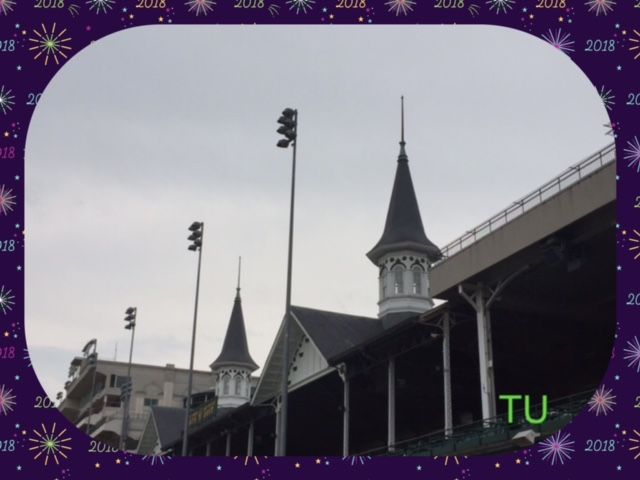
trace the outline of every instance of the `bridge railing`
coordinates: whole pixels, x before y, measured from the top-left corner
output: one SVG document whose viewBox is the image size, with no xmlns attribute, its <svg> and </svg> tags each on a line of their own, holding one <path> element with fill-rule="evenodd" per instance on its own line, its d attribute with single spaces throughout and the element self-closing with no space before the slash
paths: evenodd
<svg viewBox="0 0 640 480">
<path fill-rule="evenodd" d="M 612 143 L 563 172 L 533 192 L 520 199 L 505 209 L 440 249 L 443 255 L 441 262 L 454 255 L 490 233 L 503 226 L 579 181 L 584 177 L 600 169 L 615 160 L 615 144 Z"/>
</svg>

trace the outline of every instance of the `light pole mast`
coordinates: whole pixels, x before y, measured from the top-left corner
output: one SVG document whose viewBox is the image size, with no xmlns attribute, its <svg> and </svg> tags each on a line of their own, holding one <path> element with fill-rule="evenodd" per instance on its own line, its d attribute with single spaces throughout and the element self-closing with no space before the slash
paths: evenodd
<svg viewBox="0 0 640 480">
<path fill-rule="evenodd" d="M 288 397 L 289 349 L 289 339 L 291 315 L 292 258 L 295 187 L 296 158 L 297 136 L 298 111 L 287 107 L 277 122 L 282 125 L 276 131 L 286 137 L 278 141 L 277 146 L 285 149 L 293 141 L 293 152 L 289 231 L 288 261 L 287 274 L 286 301 L 283 343 L 283 365 L 281 389 L 280 420 L 279 437 L 276 439 L 278 443 L 277 456 L 286 456 Z"/>
<path fill-rule="evenodd" d="M 126 438 L 129 432 L 130 414 L 130 401 L 132 390 L 131 370 L 134 339 L 137 311 L 137 307 L 130 307 L 125 311 L 126 316 L 124 320 L 129 323 L 124 328 L 131 331 L 131 342 L 128 368 L 126 382 L 123 386 L 124 400 L 123 414 L 120 444 L 120 450 L 125 450 L 126 446 Z"/>
<path fill-rule="evenodd" d="M 201 267 L 202 247 L 204 224 L 203 222 L 193 222 L 189 229 L 192 233 L 187 239 L 193 242 L 187 249 L 199 252 L 195 302 L 192 336 L 188 385 L 183 433 L 182 452 L 182 456 L 186 458 L 188 451 L 188 425 L 190 408 L 193 382 L 193 372 L 196 332 L 197 316 L 199 292 L 200 275 Z"/>
</svg>

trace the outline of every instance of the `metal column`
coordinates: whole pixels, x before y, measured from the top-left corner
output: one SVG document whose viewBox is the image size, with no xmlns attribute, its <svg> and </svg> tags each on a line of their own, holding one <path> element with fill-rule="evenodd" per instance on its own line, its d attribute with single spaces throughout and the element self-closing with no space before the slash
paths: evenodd
<svg viewBox="0 0 640 480">
<path fill-rule="evenodd" d="M 389 360 L 388 371 L 388 449 L 390 452 L 394 451 L 394 446 L 396 442 L 395 433 L 395 358 L 391 357 Z"/>
<path fill-rule="evenodd" d="M 458 285 L 459 294 L 469 302 L 476 311 L 481 385 L 482 415 L 485 420 L 496 416 L 496 399 L 491 329 L 490 308 L 506 286 L 517 276 L 531 267 L 528 265 L 524 265 L 505 279 L 498 282 L 496 288 L 492 289 L 480 282 L 471 287 L 472 294 L 465 293 L 463 284 Z"/>
<path fill-rule="evenodd" d="M 450 317 L 447 312 L 442 320 L 443 340 L 443 375 L 444 387 L 445 431 L 445 435 L 446 437 L 450 436 L 453 427 L 452 422 L 452 405 L 451 382 L 450 344 Z"/>
<path fill-rule="evenodd" d="M 229 457 L 231 453 L 231 432 L 227 432 L 226 441 L 226 449 L 225 456 Z"/>
<path fill-rule="evenodd" d="M 343 407 L 343 456 L 348 456 L 349 446 L 349 404 L 350 406 L 349 397 L 349 381 L 347 375 L 347 369 L 346 364 L 343 364 L 338 367 L 338 372 L 340 376 L 344 383 Z"/>
<path fill-rule="evenodd" d="M 210 441 L 206 443 L 206 447 L 205 456 L 211 456 L 211 443 Z"/>
<path fill-rule="evenodd" d="M 479 356 L 481 388 L 482 414 L 483 419 L 488 419 L 496 416 L 496 402 L 493 363 L 491 328 L 490 317 L 487 304 L 485 297 L 488 293 L 485 286 L 480 282 L 475 286 L 474 291 L 471 295 L 467 294 L 461 285 L 459 285 L 459 292 L 476 310 Z"/>
<path fill-rule="evenodd" d="M 274 452 L 274 456 L 278 456 L 280 439 L 280 429 L 281 425 L 280 414 L 280 399 L 278 398 L 275 408 L 276 413 L 275 426 L 275 433 Z"/>
<path fill-rule="evenodd" d="M 248 438 L 247 452 L 247 456 L 253 456 L 254 436 L 254 421 L 252 420 L 249 425 Z"/>
</svg>

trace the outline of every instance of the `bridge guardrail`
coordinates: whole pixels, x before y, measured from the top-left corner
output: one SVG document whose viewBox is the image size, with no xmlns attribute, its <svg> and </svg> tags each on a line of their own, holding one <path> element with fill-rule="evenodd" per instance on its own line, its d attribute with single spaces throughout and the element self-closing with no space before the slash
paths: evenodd
<svg viewBox="0 0 640 480">
<path fill-rule="evenodd" d="M 593 173 L 616 160 L 615 149 L 615 143 L 611 143 L 599 151 L 569 168 L 531 193 L 520 199 L 505 209 L 440 249 L 444 257 L 435 264 L 439 264 L 490 233 L 501 227 L 550 198 L 576 183 L 586 176 Z"/>
</svg>

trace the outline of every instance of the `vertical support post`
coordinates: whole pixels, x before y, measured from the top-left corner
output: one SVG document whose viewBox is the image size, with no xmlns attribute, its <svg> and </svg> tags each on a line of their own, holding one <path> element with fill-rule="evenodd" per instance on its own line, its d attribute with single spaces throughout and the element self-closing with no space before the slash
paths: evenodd
<svg viewBox="0 0 640 480">
<path fill-rule="evenodd" d="M 483 419 L 488 419 L 496 416 L 496 408 L 495 387 L 493 365 L 493 356 L 490 312 L 486 306 L 484 292 L 484 284 L 478 283 L 476 290 L 475 299 L 477 318 L 477 326 L 480 369 L 482 407 Z"/>
<path fill-rule="evenodd" d="M 463 286 L 459 284 L 459 292 L 474 308 L 476 312 L 478 341 L 480 373 L 481 389 L 482 413 L 483 419 L 487 420 L 496 416 L 496 404 L 495 387 L 493 365 L 493 354 L 490 317 L 488 303 L 485 298 L 485 287 L 481 281 L 474 287 L 474 293 L 470 295 L 464 292 Z M 491 300 L 495 299 L 496 292 L 494 292 Z"/>
<path fill-rule="evenodd" d="M 206 444 L 206 447 L 205 456 L 211 456 L 211 443 L 209 440 Z"/>
<path fill-rule="evenodd" d="M 445 437 L 449 437 L 451 435 L 453 426 L 452 423 L 452 405 L 451 382 L 450 346 L 450 317 L 447 312 L 444 316 L 442 325 L 443 335 L 443 369 L 444 391 Z"/>
<path fill-rule="evenodd" d="M 254 433 L 255 425 L 253 420 L 252 419 L 249 426 L 248 437 L 247 452 L 247 456 L 253 456 L 254 438 Z"/>
<path fill-rule="evenodd" d="M 343 411 L 343 456 L 345 457 L 349 455 L 349 428 L 350 390 L 350 386 L 346 371 L 346 364 L 344 367 L 343 379 L 344 383 Z"/>
<path fill-rule="evenodd" d="M 395 450 L 394 446 L 396 442 L 395 433 L 395 362 L 395 358 L 391 357 L 389 360 L 388 371 L 388 451 L 392 452 Z"/>
<path fill-rule="evenodd" d="M 231 453 L 231 432 L 227 431 L 226 440 L 226 447 L 225 456 L 229 457 Z"/>
<path fill-rule="evenodd" d="M 280 398 L 278 398 L 275 408 L 276 413 L 275 426 L 275 433 L 274 452 L 274 456 L 278 456 L 280 441 L 280 432 L 281 424 L 280 413 L 281 415 L 280 408 L 281 404 L 280 403 Z"/>
</svg>

